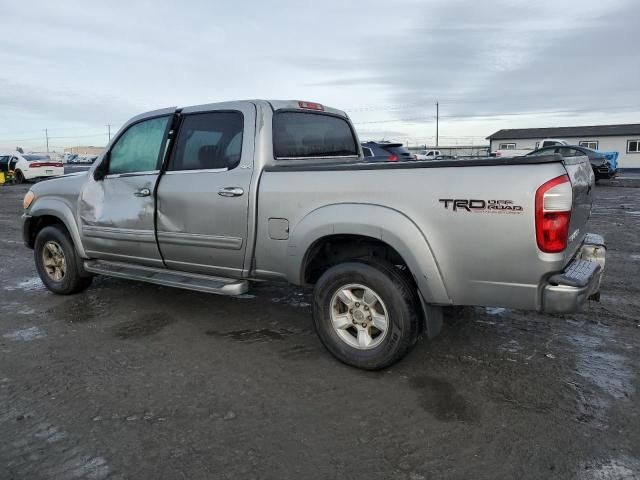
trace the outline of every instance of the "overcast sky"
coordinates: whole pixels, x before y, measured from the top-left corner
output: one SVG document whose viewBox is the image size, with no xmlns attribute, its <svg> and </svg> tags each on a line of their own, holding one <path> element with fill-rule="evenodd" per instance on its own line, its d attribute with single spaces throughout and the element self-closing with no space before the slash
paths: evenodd
<svg viewBox="0 0 640 480">
<path fill-rule="evenodd" d="M 362 139 L 398 139 L 412 143 L 433 143 L 435 132 L 435 101 L 440 101 L 440 144 L 483 143 L 483 138 L 501 128 L 640 122 L 640 2 L 636 0 L 487 1 L 459 0 L 342 1 L 338 0 L 226 1 L 58 1 L 46 2 L 0 0 L 0 149 L 20 147 L 37 150 L 44 148 L 44 129 L 48 127 L 52 150 L 75 145 L 105 145 L 107 123 L 119 127 L 126 119 L 145 110 L 244 98 L 309 99 L 349 111 Z"/>
</svg>

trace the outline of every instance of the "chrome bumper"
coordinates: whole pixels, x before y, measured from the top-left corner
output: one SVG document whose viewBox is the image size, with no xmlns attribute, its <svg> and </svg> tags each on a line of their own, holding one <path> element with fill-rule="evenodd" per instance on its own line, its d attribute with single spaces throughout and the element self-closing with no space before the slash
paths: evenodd
<svg viewBox="0 0 640 480">
<path fill-rule="evenodd" d="M 599 293 L 601 278 L 605 267 L 606 255 L 606 245 L 603 237 L 595 234 L 587 234 L 577 255 L 567 266 L 564 271 L 552 275 L 544 286 L 542 296 L 542 310 L 546 313 L 572 313 L 580 310 L 589 298 L 599 299 Z"/>
</svg>

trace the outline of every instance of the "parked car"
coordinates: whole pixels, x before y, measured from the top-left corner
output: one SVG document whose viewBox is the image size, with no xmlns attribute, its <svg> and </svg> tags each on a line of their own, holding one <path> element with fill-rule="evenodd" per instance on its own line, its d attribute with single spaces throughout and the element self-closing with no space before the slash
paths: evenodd
<svg viewBox="0 0 640 480">
<path fill-rule="evenodd" d="M 21 154 L 17 152 L 12 152 L 3 156 L 9 156 L 8 167 L 8 171 L 13 172 L 16 183 L 23 183 L 26 181 L 42 178 L 62 175 L 64 172 L 64 167 L 61 161 L 52 161 L 48 155 L 38 154 Z"/>
<path fill-rule="evenodd" d="M 6 174 L 9 172 L 9 162 L 11 158 L 11 155 L 5 154 L 0 154 L 0 172 L 2 172 Z"/>
<path fill-rule="evenodd" d="M 557 313 L 575 312 L 598 292 L 606 251 L 603 238 L 585 230 L 592 206 L 594 176 L 587 157 L 535 156 L 517 160 L 484 158 L 433 162 L 365 162 L 352 124 L 345 112 L 311 102 L 251 100 L 158 110 L 139 115 L 127 122 L 107 146 L 106 153 L 86 172 L 35 184 L 24 198 L 23 235 L 26 246 L 33 249 L 37 272 L 47 288 L 58 294 L 72 294 L 88 288 L 95 273 L 222 295 L 243 295 L 253 281 L 286 280 L 297 285 L 314 286 L 313 319 L 318 335 L 328 350 L 344 363 L 367 369 L 381 369 L 401 359 L 423 333 L 432 338 L 442 327 L 442 306 L 461 305 L 497 306 Z"/>
<path fill-rule="evenodd" d="M 559 154 L 564 157 L 583 156 L 587 156 L 592 167 L 596 180 L 613 178 L 617 174 L 617 169 L 613 167 L 606 153 L 597 151 L 586 147 L 573 145 L 565 145 L 563 146 L 554 146 L 541 148 L 530 153 L 526 156 L 544 156 L 554 154 Z"/>
<path fill-rule="evenodd" d="M 366 162 L 386 162 L 409 161 L 416 160 L 416 157 L 404 147 L 402 143 L 383 141 L 370 141 L 362 143 L 363 154 Z"/>
<path fill-rule="evenodd" d="M 496 157 L 505 158 L 509 158 L 519 156 L 523 156 L 528 154 L 541 148 L 549 147 L 553 146 L 570 145 L 566 140 L 558 139 L 545 139 L 537 142 L 536 141 L 535 148 L 515 149 L 515 143 L 510 145 L 514 148 L 499 149 L 492 153 Z"/>
<path fill-rule="evenodd" d="M 416 159 L 419 160 L 432 160 L 442 155 L 440 150 L 420 150 L 416 155 Z"/>
<path fill-rule="evenodd" d="M 548 138 L 540 141 L 536 142 L 535 147 L 536 150 L 542 148 L 548 147 L 555 146 L 569 145 L 569 142 L 565 140 L 559 139 Z"/>
</svg>

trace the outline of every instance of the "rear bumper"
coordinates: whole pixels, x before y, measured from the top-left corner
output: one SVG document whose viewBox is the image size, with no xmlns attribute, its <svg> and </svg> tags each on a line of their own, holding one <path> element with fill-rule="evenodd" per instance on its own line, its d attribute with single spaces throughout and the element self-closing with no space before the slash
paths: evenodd
<svg viewBox="0 0 640 480">
<path fill-rule="evenodd" d="M 542 310 L 546 313 L 572 313 L 580 310 L 590 297 L 599 298 L 599 291 L 601 279 L 605 267 L 606 255 L 606 249 L 604 238 L 595 234 L 587 234 L 578 254 L 566 267 L 564 271 L 552 275 L 547 281 L 543 288 L 542 297 Z"/>
<path fill-rule="evenodd" d="M 29 180 L 39 178 L 44 178 L 49 177 L 60 176 L 64 174 L 64 167 L 42 167 L 25 170 L 23 173 L 25 179 Z"/>
</svg>

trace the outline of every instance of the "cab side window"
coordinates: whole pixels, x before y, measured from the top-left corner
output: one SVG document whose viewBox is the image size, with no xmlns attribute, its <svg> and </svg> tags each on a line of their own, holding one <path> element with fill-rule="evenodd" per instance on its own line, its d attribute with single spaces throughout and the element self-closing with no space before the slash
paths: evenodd
<svg viewBox="0 0 640 480">
<path fill-rule="evenodd" d="M 220 112 L 189 114 L 184 117 L 180 126 L 175 147 L 168 170 L 173 171 L 203 170 L 224 169 L 231 170 L 238 166 L 241 158 L 244 122 L 242 113 L 238 112 Z"/>
<path fill-rule="evenodd" d="M 110 151 L 108 174 L 117 174 L 154 171 L 159 169 L 162 160 L 161 153 L 164 141 L 171 116 L 165 116 L 139 122 L 133 125 L 120 137 Z"/>
</svg>

